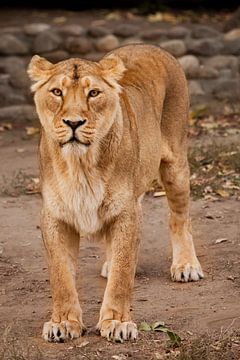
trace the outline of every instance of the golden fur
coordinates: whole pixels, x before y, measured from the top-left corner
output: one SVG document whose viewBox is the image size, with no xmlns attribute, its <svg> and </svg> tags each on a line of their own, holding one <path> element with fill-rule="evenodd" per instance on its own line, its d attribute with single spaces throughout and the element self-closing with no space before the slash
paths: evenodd
<svg viewBox="0 0 240 360">
<path fill-rule="evenodd" d="M 110 340 L 119 341 L 137 338 L 137 329 L 130 316 L 130 302 L 137 260 L 139 223 L 141 214 L 140 199 L 153 180 L 160 174 L 165 187 L 170 209 L 170 227 L 173 252 L 173 261 L 171 269 L 172 279 L 176 281 L 196 281 L 203 277 L 201 267 L 196 257 L 191 234 L 189 215 L 189 173 L 187 154 L 188 92 L 184 74 L 180 66 L 173 57 L 156 47 L 147 45 L 129 45 L 118 49 L 107 55 L 98 63 L 75 58 L 60 62 L 54 65 L 39 56 L 33 56 L 27 72 L 35 83 L 32 88 L 35 93 L 35 101 L 42 128 L 40 146 L 40 162 L 43 204 L 41 226 L 48 257 L 53 303 L 53 313 L 50 321 L 44 324 L 43 337 L 49 341 L 62 341 L 68 337 L 73 338 L 80 336 L 83 330 L 82 314 L 75 285 L 75 276 L 80 234 L 88 234 L 97 239 L 105 239 L 107 248 L 107 260 L 102 269 L 102 275 L 108 278 L 107 284 L 97 326 L 102 336 Z"/>
</svg>

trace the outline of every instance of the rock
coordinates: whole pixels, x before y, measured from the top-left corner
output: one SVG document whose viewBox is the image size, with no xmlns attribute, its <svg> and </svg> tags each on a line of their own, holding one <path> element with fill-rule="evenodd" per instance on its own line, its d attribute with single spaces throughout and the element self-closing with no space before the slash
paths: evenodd
<svg viewBox="0 0 240 360">
<path fill-rule="evenodd" d="M 88 30 L 88 34 L 92 37 L 97 38 L 105 36 L 109 34 L 110 34 L 110 30 L 102 26 L 96 25 L 98 26 L 94 25 L 91 25 Z"/>
<path fill-rule="evenodd" d="M 10 76 L 9 74 L 1 73 L 0 74 L 0 85 L 8 85 L 10 81 L 8 80 L 10 80 Z"/>
<path fill-rule="evenodd" d="M 0 35 L 0 54 L 7 55 L 12 55 L 14 54 L 19 55 L 24 55 L 28 53 L 28 47 L 23 41 L 19 39 L 15 36 L 11 34 L 4 34 Z"/>
<path fill-rule="evenodd" d="M 240 83 L 238 79 L 229 79 L 221 78 L 223 79 L 219 79 L 213 83 L 212 94 L 219 100 L 227 100 L 225 99 L 232 100 L 236 100 L 240 98 Z"/>
<path fill-rule="evenodd" d="M 139 26 L 131 24 L 120 24 L 114 29 L 113 33 L 118 36 L 125 38 L 132 36 L 134 36 L 138 34 L 139 32 Z"/>
<path fill-rule="evenodd" d="M 113 35 L 107 35 L 97 40 L 96 45 L 96 49 L 101 52 L 107 52 L 112 50 L 118 47 L 119 45 L 119 41 L 117 37 Z"/>
<path fill-rule="evenodd" d="M 198 74 L 200 78 L 210 79 L 217 78 L 219 75 L 219 71 L 216 69 L 212 67 L 208 66 L 201 65 L 199 70 L 199 74 Z"/>
<path fill-rule="evenodd" d="M 190 80 L 188 84 L 189 92 L 190 97 L 195 96 L 201 96 L 205 94 L 200 83 L 199 82 L 194 80 Z"/>
<path fill-rule="evenodd" d="M 225 41 L 224 53 L 227 54 L 236 55 L 240 55 L 240 36 L 239 39 L 234 40 L 230 41 L 229 39 L 229 41 Z"/>
<path fill-rule="evenodd" d="M 218 37 L 222 34 L 220 32 L 216 30 L 211 27 L 203 25 L 197 25 L 193 28 L 192 33 L 192 37 L 197 39 L 204 38 L 209 38 Z"/>
<path fill-rule="evenodd" d="M 234 11 L 232 16 L 225 22 L 224 26 L 224 30 L 227 31 L 228 31 L 237 27 L 239 27 L 240 23 L 240 7 L 237 7 L 239 8 L 235 11 Z"/>
<path fill-rule="evenodd" d="M 174 26 L 169 30 L 167 34 L 169 38 L 177 39 L 180 38 L 184 38 L 190 35 L 190 30 L 183 26 Z"/>
<path fill-rule="evenodd" d="M 57 50 L 52 52 L 46 53 L 41 54 L 49 61 L 53 63 L 56 63 L 60 61 L 68 59 L 70 57 L 68 53 L 69 52 L 67 52 L 63 50 Z"/>
<path fill-rule="evenodd" d="M 65 25 L 62 25 L 62 26 L 58 28 L 58 32 L 64 35 L 79 36 L 85 35 L 86 34 L 86 30 L 80 25 L 76 24 L 69 24 Z"/>
<path fill-rule="evenodd" d="M 46 31 L 50 29 L 50 25 L 45 23 L 31 23 L 33 24 L 29 24 L 25 25 L 23 29 L 24 29 L 25 34 L 33 36 L 35 36 L 42 32 Z"/>
<path fill-rule="evenodd" d="M 124 39 L 121 44 L 123 45 L 134 44 L 138 44 L 143 43 L 143 40 L 142 40 L 138 38 L 133 37 L 129 37 L 129 38 Z"/>
<path fill-rule="evenodd" d="M 199 61 L 197 57 L 193 55 L 186 55 L 178 59 L 179 62 L 183 68 L 185 73 L 187 77 L 192 78 L 198 76 L 200 65 Z"/>
<path fill-rule="evenodd" d="M 74 53 L 85 54 L 91 51 L 92 47 L 91 42 L 85 37 L 69 37 L 66 39 L 65 46 L 66 50 L 70 52 L 70 53 Z"/>
<path fill-rule="evenodd" d="M 12 56 L 10 57 L 5 57 L 0 63 L 0 68 L 2 68 L 2 71 L 9 74 L 10 78 L 9 77 L 9 82 L 14 88 L 21 89 L 22 91 L 30 86 L 30 81 L 28 76 L 26 72 L 26 63 L 21 58 Z"/>
<path fill-rule="evenodd" d="M 217 55 L 207 59 L 205 62 L 206 65 L 216 69 L 219 70 L 228 68 L 231 69 L 232 73 L 234 76 L 237 75 L 238 71 L 238 60 L 235 56 L 229 55 Z"/>
<path fill-rule="evenodd" d="M 33 45 L 33 52 L 36 53 L 40 53 L 49 52 L 57 49 L 61 43 L 62 40 L 61 39 L 55 32 L 51 31 L 43 31 L 45 32 L 41 32 L 35 39 Z"/>
<path fill-rule="evenodd" d="M 35 106 L 29 105 L 23 104 L 25 105 L 17 105 L 2 107 L 0 113 L 0 120 L 17 122 L 28 121 L 36 120 L 37 119 L 37 115 L 35 110 Z"/>
<path fill-rule="evenodd" d="M 217 54 L 221 51 L 222 51 L 224 46 L 222 42 L 218 39 L 214 38 L 215 39 L 210 39 L 192 40 L 188 40 L 187 42 L 187 46 L 188 52 L 189 52 L 196 55 L 211 56 Z"/>
<path fill-rule="evenodd" d="M 2 84 L 0 80 L 0 106 L 1 108 L 6 106 L 19 104 L 26 103 L 26 101 L 25 96 L 21 93 L 13 91 L 13 89 L 8 85 L 10 84 Z"/>
<path fill-rule="evenodd" d="M 22 33 L 20 32 L 22 31 L 21 27 L 17 26 L 8 26 L 0 29 L 0 33 L 16 34 Z"/>
<path fill-rule="evenodd" d="M 185 43 L 181 40 L 169 40 L 160 43 L 160 47 L 172 54 L 173 56 L 178 57 L 179 57 L 185 54 L 186 52 L 186 48 Z"/>
<path fill-rule="evenodd" d="M 167 37 L 167 31 L 168 30 L 159 28 L 160 29 L 155 29 L 145 30 L 140 33 L 140 37 L 145 40 L 157 40 L 161 38 L 164 39 Z"/>
<path fill-rule="evenodd" d="M 228 32 L 224 35 L 224 40 L 227 41 L 232 41 L 240 39 L 240 28 L 236 28 Z"/>
</svg>

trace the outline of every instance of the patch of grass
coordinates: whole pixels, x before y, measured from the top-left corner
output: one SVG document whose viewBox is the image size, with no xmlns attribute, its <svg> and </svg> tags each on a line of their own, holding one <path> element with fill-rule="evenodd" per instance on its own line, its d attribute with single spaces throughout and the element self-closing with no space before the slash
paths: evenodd
<svg viewBox="0 0 240 360">
<path fill-rule="evenodd" d="M 202 336 L 188 341 L 179 348 L 179 352 L 171 355 L 166 358 L 170 360 L 176 359 L 175 360 L 240 360 L 240 331 L 236 331 L 229 333 L 221 333 L 220 335 L 212 334 L 206 334 Z"/>
</svg>

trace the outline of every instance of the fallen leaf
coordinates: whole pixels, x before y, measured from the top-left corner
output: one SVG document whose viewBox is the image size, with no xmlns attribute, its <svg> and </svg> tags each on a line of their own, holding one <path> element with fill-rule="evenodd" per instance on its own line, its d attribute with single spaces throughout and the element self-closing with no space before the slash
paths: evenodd
<svg viewBox="0 0 240 360">
<path fill-rule="evenodd" d="M 154 323 L 151 325 L 152 330 L 157 331 L 159 330 L 157 329 L 161 329 L 159 328 L 165 327 L 165 323 L 163 321 L 159 321 Z"/>
<path fill-rule="evenodd" d="M 2 126 L 4 130 L 12 130 L 13 127 L 11 123 L 2 123 Z"/>
<path fill-rule="evenodd" d="M 141 322 L 139 326 L 139 331 L 151 331 L 152 329 L 150 325 L 146 322 L 144 321 L 145 322 Z"/>
<path fill-rule="evenodd" d="M 219 195 L 224 198 L 225 198 L 229 197 L 229 193 L 226 191 L 222 189 L 219 189 L 215 190 L 215 193 Z"/>
<path fill-rule="evenodd" d="M 17 148 L 16 151 L 18 153 L 22 153 L 26 150 L 23 148 Z"/>
<path fill-rule="evenodd" d="M 89 341 L 84 341 L 82 342 L 78 345 L 75 347 L 80 348 L 84 347 L 89 344 Z"/>
<path fill-rule="evenodd" d="M 157 197 L 166 196 L 166 192 L 164 191 L 160 191 L 156 192 L 152 195 L 155 197 Z"/>
<path fill-rule="evenodd" d="M 27 135 L 31 136 L 32 135 L 38 134 L 40 131 L 40 129 L 36 127 L 27 127 L 25 128 Z"/>
<path fill-rule="evenodd" d="M 220 238 L 216 240 L 215 243 L 216 244 L 217 244 L 228 241 L 228 239 L 226 238 Z"/>
</svg>

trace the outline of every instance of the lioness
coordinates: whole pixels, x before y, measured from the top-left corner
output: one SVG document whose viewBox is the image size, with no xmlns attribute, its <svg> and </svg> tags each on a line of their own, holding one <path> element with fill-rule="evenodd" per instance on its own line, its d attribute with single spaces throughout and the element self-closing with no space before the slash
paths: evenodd
<svg viewBox="0 0 240 360">
<path fill-rule="evenodd" d="M 159 173 L 165 188 L 170 210 L 170 226 L 173 254 L 171 276 L 174 281 L 197 281 L 204 276 L 196 256 L 191 233 L 189 214 L 189 171 L 187 155 L 188 93 L 184 74 L 179 64 L 171 55 L 154 46 L 138 44 L 121 47 L 107 55 L 99 62 L 95 62 L 74 58 L 54 64 L 36 55 L 31 60 L 28 71 L 30 78 L 36 82 L 32 87 L 37 110 L 41 122 L 40 165 L 43 203 L 41 227 L 48 258 L 53 304 L 51 321 L 44 323 L 43 336 L 45 340 L 57 342 L 79 337 L 83 331 L 82 313 L 75 284 L 76 265 L 78 256 L 80 233 L 99 239 L 106 239 L 107 259 L 101 272 L 108 280 L 97 326 L 102 336 L 114 341 L 137 339 L 137 328 L 130 315 L 130 301 L 136 267 L 139 239 L 138 235 L 141 210 L 141 197 Z"/>
</svg>

